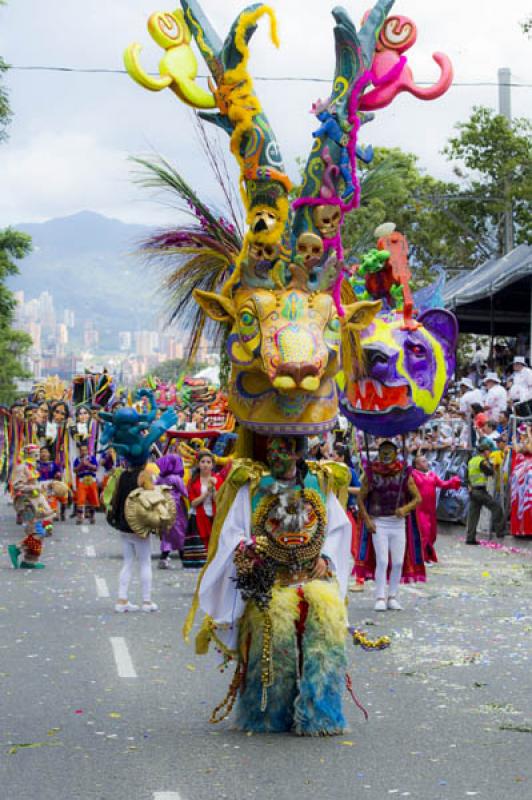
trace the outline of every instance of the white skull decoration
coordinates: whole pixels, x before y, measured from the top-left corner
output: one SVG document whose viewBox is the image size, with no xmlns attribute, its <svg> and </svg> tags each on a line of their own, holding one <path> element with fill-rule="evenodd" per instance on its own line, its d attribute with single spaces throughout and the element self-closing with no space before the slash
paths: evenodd
<svg viewBox="0 0 532 800">
<path fill-rule="evenodd" d="M 315 234 L 309 232 L 305 232 L 298 237 L 297 244 L 297 255 L 303 258 L 304 264 L 309 266 L 310 262 L 318 263 L 323 255 L 324 248 L 323 243 L 321 238 Z"/>
<path fill-rule="evenodd" d="M 278 256 L 280 248 L 275 244 L 263 243 L 256 241 L 252 241 L 249 246 L 248 255 L 249 261 L 256 262 L 264 261 L 273 262 Z"/>
<path fill-rule="evenodd" d="M 339 207 L 335 205 L 320 205 L 315 207 L 313 214 L 314 222 L 320 233 L 324 239 L 332 239 L 337 236 L 341 222 L 341 211 Z"/>
</svg>

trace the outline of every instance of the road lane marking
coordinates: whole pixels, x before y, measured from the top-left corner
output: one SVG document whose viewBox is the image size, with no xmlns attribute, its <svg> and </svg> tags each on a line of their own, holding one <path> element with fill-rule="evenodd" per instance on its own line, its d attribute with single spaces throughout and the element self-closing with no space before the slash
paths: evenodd
<svg viewBox="0 0 532 800">
<path fill-rule="evenodd" d="M 419 596 L 425 596 L 425 594 L 423 591 L 411 586 L 401 586 L 402 590 L 406 591 L 412 594 Z"/>
<path fill-rule="evenodd" d="M 89 557 L 96 557 L 96 553 L 95 548 L 93 545 L 89 545 L 85 547 L 86 555 Z"/>
<path fill-rule="evenodd" d="M 136 678 L 137 676 L 125 639 L 122 637 L 110 637 L 110 640 L 117 669 L 118 676 L 124 678 Z"/>
<path fill-rule="evenodd" d="M 109 589 L 105 579 L 95 576 L 96 587 L 97 591 L 97 596 L 100 598 L 109 598 L 110 596 Z"/>
<path fill-rule="evenodd" d="M 168 792 L 165 791 L 161 792 L 154 792 L 153 796 L 153 800 L 181 800 L 180 796 L 178 792 Z"/>
</svg>

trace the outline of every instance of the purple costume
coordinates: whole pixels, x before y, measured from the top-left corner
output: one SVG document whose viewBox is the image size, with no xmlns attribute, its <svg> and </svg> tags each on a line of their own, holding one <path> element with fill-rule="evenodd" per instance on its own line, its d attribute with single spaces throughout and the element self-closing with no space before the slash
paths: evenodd
<svg viewBox="0 0 532 800">
<path fill-rule="evenodd" d="M 160 470 L 160 474 L 156 481 L 157 485 L 166 485 L 171 487 L 172 495 L 176 505 L 176 519 L 172 528 L 162 534 L 161 543 L 161 552 L 183 551 L 185 536 L 187 526 L 188 516 L 184 499 L 188 495 L 183 479 L 184 469 L 181 457 L 175 454 L 169 454 L 158 459 L 156 463 Z"/>
</svg>

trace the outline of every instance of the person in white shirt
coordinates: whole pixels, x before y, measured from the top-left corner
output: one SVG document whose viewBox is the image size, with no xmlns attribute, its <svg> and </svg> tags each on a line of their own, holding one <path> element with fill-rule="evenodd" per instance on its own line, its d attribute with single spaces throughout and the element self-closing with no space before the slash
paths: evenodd
<svg viewBox="0 0 532 800">
<path fill-rule="evenodd" d="M 508 403 L 508 397 L 506 389 L 502 385 L 496 372 L 487 372 L 483 382 L 487 391 L 484 402 L 485 410 L 491 420 L 498 423 L 501 412 L 506 411 Z"/>
<path fill-rule="evenodd" d="M 459 408 L 460 412 L 470 418 L 473 416 L 473 406 L 476 405 L 484 406 L 484 395 L 481 389 L 475 388 L 471 380 L 467 378 L 465 378 L 460 381 L 459 385 L 461 392 L 459 404 Z"/>
<path fill-rule="evenodd" d="M 509 394 L 510 398 L 516 407 L 521 404 L 526 404 L 525 408 L 522 405 L 520 410 L 516 408 L 517 413 L 521 412 L 521 415 L 528 415 L 530 411 L 529 403 L 532 399 L 532 370 L 526 364 L 525 358 L 521 356 L 516 356 L 513 361 L 513 372 Z"/>
<path fill-rule="evenodd" d="M 467 432 L 464 436 L 465 446 L 470 447 L 475 444 L 475 437 L 473 425 L 473 419 L 479 407 L 484 408 L 485 395 L 481 389 L 475 388 L 472 382 L 469 378 L 463 378 L 459 384 L 461 395 L 459 401 L 459 409 L 461 414 L 463 414 L 467 424 L 464 427 Z"/>
</svg>

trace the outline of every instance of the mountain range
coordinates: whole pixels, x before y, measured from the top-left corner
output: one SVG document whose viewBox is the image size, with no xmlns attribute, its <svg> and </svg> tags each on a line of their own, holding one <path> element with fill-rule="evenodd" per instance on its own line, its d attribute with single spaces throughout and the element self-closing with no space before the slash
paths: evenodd
<svg viewBox="0 0 532 800">
<path fill-rule="evenodd" d="M 138 254 L 139 243 L 154 229 L 113 219 L 91 211 L 83 211 L 72 215 L 39 223 L 22 223 L 12 227 L 32 235 L 33 252 L 19 263 L 20 273 L 9 280 L 9 289 L 24 291 L 26 300 L 36 297 L 46 290 L 52 294 L 57 313 L 66 308 L 74 310 L 76 317 L 76 328 L 81 331 L 85 321 L 92 320 L 100 335 L 101 346 L 116 350 L 118 331 L 155 329 L 163 302 L 157 295 L 159 277 L 155 271 L 149 271 Z"/>
</svg>

